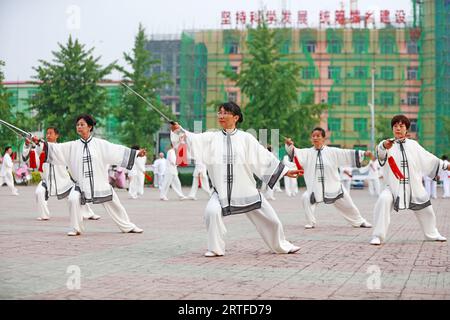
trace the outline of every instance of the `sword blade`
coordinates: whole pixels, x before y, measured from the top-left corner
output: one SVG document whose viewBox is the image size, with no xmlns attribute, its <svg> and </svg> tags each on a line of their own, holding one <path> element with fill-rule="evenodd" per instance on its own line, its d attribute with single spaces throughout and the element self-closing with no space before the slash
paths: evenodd
<svg viewBox="0 0 450 320">
<path fill-rule="evenodd" d="M 27 137 L 31 137 L 32 136 L 31 133 L 25 131 L 5 121 L 1 119 L 0 120 L 0 124 L 4 124 L 7 127 L 11 129 L 13 129 L 19 132 L 23 135 Z"/>
<path fill-rule="evenodd" d="M 176 123 L 161 112 L 161 111 L 151 104 L 148 100 L 143 97 L 138 93 L 126 84 L 123 82 L 119 82 L 123 85 L 129 90 L 139 97 L 145 102 L 154 110 L 160 114 L 163 118 L 171 124 L 175 124 Z"/>
</svg>

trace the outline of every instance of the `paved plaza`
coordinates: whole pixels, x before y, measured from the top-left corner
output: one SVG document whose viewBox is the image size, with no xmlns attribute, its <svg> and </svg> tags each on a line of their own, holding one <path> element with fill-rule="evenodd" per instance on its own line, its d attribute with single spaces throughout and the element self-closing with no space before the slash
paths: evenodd
<svg viewBox="0 0 450 320">
<path fill-rule="evenodd" d="M 211 299 L 408 299 L 450 299 L 450 259 L 448 242 L 423 242 L 423 235 L 414 214 L 408 211 L 393 215 L 386 245 L 378 246 L 368 245 L 372 229 L 351 228 L 333 206 L 319 205 L 317 212 L 318 227 L 311 230 L 304 230 L 304 215 L 300 205 L 300 195 L 291 199 L 283 193 L 275 193 L 276 200 L 271 202 L 283 224 L 286 238 L 302 248 L 297 254 L 280 255 L 271 253 L 249 220 L 243 214 L 224 218 L 228 232 L 226 236 L 227 253 L 224 257 L 208 258 L 202 256 L 206 250 L 206 231 L 202 215 L 207 201 L 206 194 L 199 191 L 197 201 L 178 201 L 173 191 L 169 192 L 170 201 L 160 201 L 155 188 L 146 188 L 144 197 L 137 200 L 129 199 L 125 190 L 117 190 L 118 194 L 132 221 L 144 230 L 144 234 L 122 234 L 101 205 L 92 205 L 93 210 L 103 217 L 97 221 L 85 221 L 86 232 L 78 237 L 66 237 L 69 223 L 67 201 L 50 198 L 49 205 L 52 216 L 50 221 L 37 221 L 33 186 L 19 187 L 20 197 L 11 196 L 7 187 L 0 187 L 0 299 Z M 450 199 L 440 198 L 432 201 L 437 217 L 438 230 L 446 237 L 450 237 Z M 370 197 L 367 190 L 352 190 L 351 194 L 362 215 L 371 222 L 375 198 Z M 190 190 L 184 188 L 185 195 Z M 443 190 L 438 189 L 439 197 Z"/>
</svg>

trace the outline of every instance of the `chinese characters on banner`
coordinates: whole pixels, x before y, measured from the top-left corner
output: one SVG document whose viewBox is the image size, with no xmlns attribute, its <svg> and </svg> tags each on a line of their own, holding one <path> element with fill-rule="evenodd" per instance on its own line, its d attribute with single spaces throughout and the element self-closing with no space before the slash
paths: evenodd
<svg viewBox="0 0 450 320">
<path fill-rule="evenodd" d="M 225 11 L 221 11 L 221 25 L 226 26 L 237 26 L 256 25 L 264 18 L 268 25 L 289 25 L 308 26 L 308 12 L 305 10 L 299 10 L 296 14 L 287 9 L 280 12 L 273 10 L 266 11 L 235 11 L 237 12 Z M 335 10 L 334 12 L 326 10 L 319 11 L 319 21 L 320 25 L 335 25 L 358 24 L 365 21 L 367 23 L 376 23 L 375 12 L 371 11 L 362 12 L 359 10 L 351 10 L 348 15 L 344 10 Z M 406 24 L 406 15 L 404 10 L 396 10 L 394 13 L 389 10 L 380 10 L 379 14 L 379 23 L 388 24 L 394 23 L 399 24 Z M 334 14 L 334 20 L 332 16 Z"/>
</svg>

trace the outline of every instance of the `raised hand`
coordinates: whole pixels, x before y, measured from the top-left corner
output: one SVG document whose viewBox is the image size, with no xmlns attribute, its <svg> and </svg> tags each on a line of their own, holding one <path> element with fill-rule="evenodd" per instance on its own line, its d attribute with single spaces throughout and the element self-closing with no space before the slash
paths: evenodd
<svg viewBox="0 0 450 320">
<path fill-rule="evenodd" d="M 171 125 L 171 131 L 175 131 L 181 128 L 181 127 L 177 122 L 173 122 L 175 123 Z"/>
<path fill-rule="evenodd" d="M 289 170 L 285 175 L 291 178 L 297 178 L 302 175 L 304 174 L 304 170 Z"/>
</svg>

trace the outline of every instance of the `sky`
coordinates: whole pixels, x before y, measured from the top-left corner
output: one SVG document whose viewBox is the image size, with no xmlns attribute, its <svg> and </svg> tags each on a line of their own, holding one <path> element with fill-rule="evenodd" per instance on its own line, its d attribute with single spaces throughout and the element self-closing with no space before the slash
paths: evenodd
<svg viewBox="0 0 450 320">
<path fill-rule="evenodd" d="M 246 11 L 247 19 L 251 11 L 256 11 L 262 8 L 275 11 L 279 17 L 283 8 L 291 12 L 294 25 L 297 19 L 297 12 L 305 9 L 308 13 L 308 22 L 310 26 L 318 26 L 320 10 L 329 10 L 334 21 L 334 11 L 343 7 L 349 13 L 350 1 L 328 0 L 312 1 L 296 0 L 0 0 L 0 59 L 6 63 L 3 69 L 6 81 L 29 81 L 36 73 L 32 67 L 38 65 L 38 59 L 49 61 L 53 58 L 52 51 L 58 50 L 58 43 L 65 44 L 70 34 L 89 48 L 95 47 L 94 57 L 101 56 L 100 63 L 105 65 L 117 60 L 119 64 L 124 65 L 123 53 L 131 51 L 138 28 L 138 24 L 142 23 L 149 37 L 162 34 L 178 34 L 187 29 L 221 29 L 221 17 L 222 11 L 230 11 L 232 18 L 239 11 Z M 369 10 L 373 10 L 377 21 L 380 10 L 390 10 L 392 19 L 396 10 L 404 10 L 408 19 L 412 12 L 411 0 L 358 0 L 357 7 L 362 14 Z M 116 80 L 120 79 L 120 74 L 116 72 L 107 77 Z M 238 27 L 233 18 L 231 27 Z"/>
</svg>

